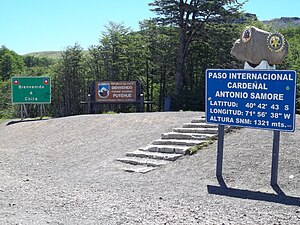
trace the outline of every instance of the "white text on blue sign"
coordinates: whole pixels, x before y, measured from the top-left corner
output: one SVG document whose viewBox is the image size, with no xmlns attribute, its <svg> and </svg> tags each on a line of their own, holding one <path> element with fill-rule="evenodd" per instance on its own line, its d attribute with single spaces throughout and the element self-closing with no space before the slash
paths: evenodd
<svg viewBox="0 0 300 225">
<path fill-rule="evenodd" d="M 287 131 L 294 131 L 295 127 L 295 113 L 296 91 L 296 72 L 288 70 L 232 70 L 210 69 L 206 71 L 206 118 L 208 123 L 213 123 L 226 125 L 247 127 Z"/>
</svg>

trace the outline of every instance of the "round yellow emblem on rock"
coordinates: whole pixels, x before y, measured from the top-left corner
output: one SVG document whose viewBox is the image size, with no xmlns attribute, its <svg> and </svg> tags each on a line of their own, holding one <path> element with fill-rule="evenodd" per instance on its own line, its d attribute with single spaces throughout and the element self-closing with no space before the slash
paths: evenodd
<svg viewBox="0 0 300 225">
<path fill-rule="evenodd" d="M 282 51 L 285 45 L 285 39 L 283 35 L 279 33 L 273 33 L 268 36 L 267 43 L 268 49 L 271 51 L 278 52 Z"/>
</svg>

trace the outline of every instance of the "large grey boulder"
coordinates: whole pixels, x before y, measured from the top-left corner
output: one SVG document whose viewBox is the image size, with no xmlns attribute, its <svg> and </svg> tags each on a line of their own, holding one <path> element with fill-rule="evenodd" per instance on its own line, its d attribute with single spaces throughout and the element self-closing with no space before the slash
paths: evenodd
<svg viewBox="0 0 300 225">
<path fill-rule="evenodd" d="M 260 64 L 261 60 L 266 60 L 270 65 L 281 64 L 288 52 L 288 44 L 285 39 L 284 36 L 278 33 L 271 33 L 252 26 L 246 28 L 242 33 L 239 39 L 235 42 L 233 47 L 230 53 L 239 60 L 245 62 L 256 65 Z"/>
</svg>

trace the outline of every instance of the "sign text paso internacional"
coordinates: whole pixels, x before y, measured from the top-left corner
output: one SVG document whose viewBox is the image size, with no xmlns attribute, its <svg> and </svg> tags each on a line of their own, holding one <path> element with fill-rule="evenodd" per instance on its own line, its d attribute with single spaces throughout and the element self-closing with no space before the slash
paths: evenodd
<svg viewBox="0 0 300 225">
<path fill-rule="evenodd" d="M 296 82 L 297 76 L 295 71 L 285 70 L 232 70 L 210 69 L 206 71 L 206 119 L 208 123 L 213 123 L 227 125 L 248 127 L 287 131 L 294 131 L 295 127 L 295 113 L 296 91 Z"/>
<path fill-rule="evenodd" d="M 51 103 L 51 82 L 50 77 L 46 77 L 45 76 L 41 77 L 13 77 L 11 80 L 11 86 L 12 92 L 11 99 L 13 104 L 47 104 Z"/>
<path fill-rule="evenodd" d="M 116 81 L 114 82 L 96 82 L 96 88 L 95 86 L 96 92 L 96 98 L 95 98 L 97 102 L 104 102 L 110 103 L 108 102 L 114 103 L 118 102 L 119 103 L 123 103 L 121 102 L 127 103 L 136 102 L 137 98 L 136 93 L 137 87 L 137 83 L 134 81 Z"/>
</svg>

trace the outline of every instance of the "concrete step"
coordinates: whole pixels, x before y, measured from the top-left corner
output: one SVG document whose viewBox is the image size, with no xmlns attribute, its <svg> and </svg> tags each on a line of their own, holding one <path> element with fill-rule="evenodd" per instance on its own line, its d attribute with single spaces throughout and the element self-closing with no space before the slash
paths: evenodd
<svg viewBox="0 0 300 225">
<path fill-rule="evenodd" d="M 154 167 L 159 167 L 164 165 L 168 162 L 164 160 L 161 160 L 152 159 L 144 158 L 130 157 L 127 157 L 123 158 L 118 158 L 116 159 L 117 161 L 129 164 L 136 165 L 140 165 Z"/>
<path fill-rule="evenodd" d="M 174 145 L 179 146 L 177 145 L 182 146 L 194 146 L 198 144 L 201 144 L 207 141 L 203 140 L 187 140 L 183 139 L 179 140 L 175 139 L 158 139 L 160 140 L 156 140 L 151 143 L 154 145 Z"/>
<path fill-rule="evenodd" d="M 128 152 L 127 151 L 126 156 L 131 157 L 135 157 L 146 158 L 162 160 L 174 161 L 183 156 L 183 154 L 169 153 L 153 152 L 147 151 L 137 150 L 132 152 Z"/>
<path fill-rule="evenodd" d="M 133 166 L 126 166 L 123 168 L 122 169 L 127 172 L 143 173 L 143 174 L 151 171 L 157 168 L 158 167 L 154 167 L 142 166 L 135 165 Z"/>
<path fill-rule="evenodd" d="M 181 127 L 186 128 L 216 128 L 217 126 L 216 124 L 200 123 L 186 123 Z"/>
<path fill-rule="evenodd" d="M 218 132 L 218 128 L 173 128 L 173 132 L 184 133 L 194 133 L 211 134 L 217 134 Z"/>
<path fill-rule="evenodd" d="M 215 134 L 209 134 L 191 133 L 185 133 L 172 132 L 168 133 L 165 133 L 161 135 L 161 139 L 179 139 L 196 140 L 209 140 L 209 139 L 217 137 L 217 135 Z"/>
<path fill-rule="evenodd" d="M 206 118 L 204 117 L 199 117 L 201 118 L 196 118 L 192 119 L 191 123 L 206 123 Z"/>
<path fill-rule="evenodd" d="M 188 149 L 192 146 L 188 146 L 172 145 L 162 145 L 156 144 L 158 145 L 153 144 L 143 148 L 138 149 L 142 151 L 154 152 L 163 153 L 167 153 L 174 154 L 172 153 L 179 154 L 184 154 L 184 155 L 189 153 Z"/>
</svg>

